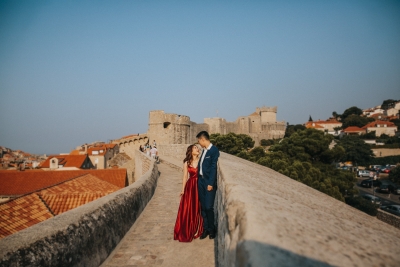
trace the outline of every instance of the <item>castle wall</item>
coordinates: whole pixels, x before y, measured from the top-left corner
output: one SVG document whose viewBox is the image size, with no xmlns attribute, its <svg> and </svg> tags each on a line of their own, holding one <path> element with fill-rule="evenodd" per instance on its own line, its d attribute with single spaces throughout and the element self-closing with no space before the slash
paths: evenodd
<svg viewBox="0 0 400 267">
<path fill-rule="evenodd" d="M 204 121 L 204 123 L 209 125 L 209 134 L 213 134 L 218 133 L 223 134 L 227 134 L 226 127 L 226 120 L 222 118 L 205 118 Z"/>
<path fill-rule="evenodd" d="M 234 122 L 228 122 L 223 118 L 205 118 L 204 123 L 200 124 L 190 121 L 190 117 L 174 114 L 168 114 L 161 110 L 151 111 L 149 117 L 149 124 L 148 135 L 150 140 L 156 140 L 157 144 L 163 145 L 174 144 L 185 144 L 197 142 L 196 135 L 201 131 L 207 131 L 211 134 L 227 134 L 231 132 L 237 134 L 243 134 L 250 135 L 258 146 L 261 139 L 278 139 L 284 137 L 286 126 L 285 122 L 276 122 L 276 117 L 277 107 L 262 107 L 255 110 L 257 111 L 250 116 L 244 116 L 240 117 Z"/>
<path fill-rule="evenodd" d="M 148 135 L 146 134 L 140 134 L 138 135 L 133 135 L 114 140 L 113 139 L 112 143 L 118 144 L 118 149 L 119 149 L 118 153 L 124 153 L 128 155 L 132 159 L 134 159 L 136 150 L 139 150 L 140 145 L 142 145 L 146 144 L 149 140 Z"/>
<path fill-rule="evenodd" d="M 185 144 L 189 142 L 191 138 L 191 127 L 190 117 L 186 116 L 174 114 L 168 114 L 163 111 L 157 110 L 159 111 L 150 111 L 149 120 L 149 124 L 148 133 L 150 141 L 156 140 L 157 144 Z"/>
</svg>

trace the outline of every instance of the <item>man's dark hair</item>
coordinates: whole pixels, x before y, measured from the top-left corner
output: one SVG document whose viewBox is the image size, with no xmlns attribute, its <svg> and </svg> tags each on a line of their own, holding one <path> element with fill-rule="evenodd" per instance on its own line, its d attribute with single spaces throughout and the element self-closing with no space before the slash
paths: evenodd
<svg viewBox="0 0 400 267">
<path fill-rule="evenodd" d="M 210 140 L 210 137 L 208 132 L 206 131 L 203 131 L 199 132 L 196 136 L 197 140 L 198 139 L 202 137 L 206 139 L 206 140 Z"/>
</svg>

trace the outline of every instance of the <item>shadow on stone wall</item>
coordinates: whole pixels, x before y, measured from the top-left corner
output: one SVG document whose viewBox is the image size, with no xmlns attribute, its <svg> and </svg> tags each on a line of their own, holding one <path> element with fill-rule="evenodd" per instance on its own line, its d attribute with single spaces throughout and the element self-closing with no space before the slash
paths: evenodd
<svg viewBox="0 0 400 267">
<path fill-rule="evenodd" d="M 151 167 L 138 181 L 127 187 L 82 206 L 35 225 L 17 233 L 4 238 L 0 240 L 0 266 L 99 266 L 109 255 L 137 219 L 152 197 L 156 188 L 159 175 L 157 165 L 154 161 L 150 160 Z"/>
<path fill-rule="evenodd" d="M 247 240 L 247 241 L 239 243 L 236 251 L 236 255 L 230 260 L 235 260 L 233 265 L 222 265 L 225 266 L 270 266 L 291 267 L 295 266 L 310 267 L 325 267 L 334 266 L 327 263 L 301 255 L 292 252 L 279 247 L 267 244 L 252 240 Z"/>
</svg>

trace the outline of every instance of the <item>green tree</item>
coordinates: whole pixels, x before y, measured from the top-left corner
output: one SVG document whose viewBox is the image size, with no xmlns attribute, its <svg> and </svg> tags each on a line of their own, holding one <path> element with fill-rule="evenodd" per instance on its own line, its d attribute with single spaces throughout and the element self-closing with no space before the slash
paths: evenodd
<svg viewBox="0 0 400 267">
<path fill-rule="evenodd" d="M 288 138 L 284 138 L 280 143 L 275 145 L 270 148 L 271 151 L 282 151 L 290 157 L 296 158 L 302 161 L 320 161 L 322 153 L 329 149 L 329 145 L 333 139 L 332 135 L 325 134 L 321 131 L 314 129 L 309 128 L 302 131 L 298 131 L 294 133 Z"/>
<path fill-rule="evenodd" d="M 217 134 L 212 134 L 210 137 L 210 141 L 221 151 L 234 155 L 238 155 L 241 151 L 246 151 L 254 146 L 254 142 L 250 136 L 242 134 L 238 134 L 230 133 L 225 135 Z"/>
<path fill-rule="evenodd" d="M 373 204 L 372 202 L 365 199 L 359 196 L 355 197 L 350 197 L 346 198 L 346 204 L 347 204 L 364 212 L 372 216 L 376 216 L 377 212 L 378 205 Z"/>
<path fill-rule="evenodd" d="M 372 118 L 366 117 L 362 117 L 358 115 L 354 114 L 351 114 L 342 120 L 342 125 L 343 129 L 345 129 L 350 126 L 356 126 L 361 128 L 370 122 L 374 121 L 374 119 Z"/>
<path fill-rule="evenodd" d="M 400 165 L 397 166 L 393 169 L 391 171 L 388 178 L 395 183 L 400 185 Z"/>
<path fill-rule="evenodd" d="M 299 124 L 295 125 L 289 125 L 286 127 L 285 136 L 283 137 L 287 138 L 285 137 L 290 137 L 291 135 L 297 131 L 301 131 L 306 129 L 307 128 L 303 125 Z"/>
<path fill-rule="evenodd" d="M 382 109 L 386 110 L 394 107 L 394 106 L 397 101 L 398 100 L 389 99 L 388 100 L 384 100 L 381 106 Z"/>
<path fill-rule="evenodd" d="M 263 139 L 260 141 L 260 145 L 263 146 L 270 146 L 274 144 L 275 142 L 276 141 L 271 139 L 265 140 L 267 139 Z"/>
<path fill-rule="evenodd" d="M 361 139 L 356 136 L 345 136 L 339 141 L 339 145 L 343 147 L 346 151 L 345 155 L 340 159 L 343 161 L 352 161 L 354 165 L 355 164 L 363 166 L 367 166 L 373 157 L 374 155 L 371 149 L 370 145 L 367 144 Z"/>
<path fill-rule="evenodd" d="M 390 121 L 393 122 L 398 128 L 399 130 L 400 128 L 400 119 L 395 119 Z"/>
<path fill-rule="evenodd" d="M 345 110 L 341 116 L 342 121 L 348 117 L 348 116 L 353 115 L 358 115 L 358 116 L 362 114 L 363 114 L 362 110 L 355 106 L 351 107 Z"/>
<path fill-rule="evenodd" d="M 371 132 L 364 134 L 359 137 L 362 139 L 376 139 L 376 131 L 371 131 Z"/>
</svg>

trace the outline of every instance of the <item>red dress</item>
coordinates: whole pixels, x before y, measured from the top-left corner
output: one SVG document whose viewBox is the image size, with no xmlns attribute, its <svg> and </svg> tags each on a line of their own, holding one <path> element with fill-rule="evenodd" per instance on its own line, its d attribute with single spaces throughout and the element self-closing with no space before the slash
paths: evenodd
<svg viewBox="0 0 400 267">
<path fill-rule="evenodd" d="M 203 219 L 201 215 L 201 209 L 200 202 L 198 196 L 198 182 L 197 184 L 198 177 L 197 172 L 197 168 L 192 167 L 188 166 L 189 177 L 186 183 L 183 195 L 182 195 L 174 229 L 174 240 L 178 240 L 181 242 L 191 242 L 194 238 L 198 238 L 202 234 L 203 230 Z"/>
</svg>

